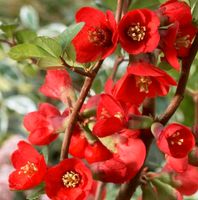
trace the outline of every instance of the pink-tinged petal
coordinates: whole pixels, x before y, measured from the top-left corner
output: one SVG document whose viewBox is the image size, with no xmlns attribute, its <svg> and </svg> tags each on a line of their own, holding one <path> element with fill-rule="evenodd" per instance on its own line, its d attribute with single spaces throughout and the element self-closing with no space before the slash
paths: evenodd
<svg viewBox="0 0 198 200">
<path fill-rule="evenodd" d="M 187 156 L 182 158 L 175 158 L 171 156 L 166 156 L 166 158 L 167 162 L 174 171 L 179 172 L 183 172 L 187 169 L 188 165 L 188 158 Z"/>
</svg>

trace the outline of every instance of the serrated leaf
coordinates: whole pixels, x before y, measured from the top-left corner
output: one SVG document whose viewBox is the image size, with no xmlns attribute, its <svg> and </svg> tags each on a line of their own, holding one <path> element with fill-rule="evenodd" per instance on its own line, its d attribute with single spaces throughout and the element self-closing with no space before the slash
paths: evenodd
<svg viewBox="0 0 198 200">
<path fill-rule="evenodd" d="M 23 25 L 28 28 L 31 29 L 35 30 L 38 29 L 39 23 L 39 17 L 37 12 L 32 6 L 28 5 L 29 6 L 23 6 L 20 11 L 20 19 Z"/>
<path fill-rule="evenodd" d="M 132 115 L 131 114 L 130 119 L 128 123 L 128 128 L 131 129 L 143 129 L 150 128 L 153 122 L 153 118 L 147 116 L 139 115 Z"/>
<path fill-rule="evenodd" d="M 17 31 L 15 34 L 16 38 L 19 44 L 20 43 L 27 43 L 29 42 L 34 40 L 32 39 L 35 39 L 37 35 L 35 34 L 37 33 L 32 30 L 26 29 L 23 30 Z"/>
<path fill-rule="evenodd" d="M 62 52 L 62 51 L 61 47 L 57 41 L 51 38 L 45 37 L 38 37 L 37 39 L 36 37 L 35 43 L 36 45 L 44 50 L 53 57 L 59 58 Z"/>
<path fill-rule="evenodd" d="M 64 31 L 59 35 L 56 37 L 56 41 L 60 44 L 63 50 L 70 44 L 73 39 L 83 27 L 85 23 L 83 22 L 81 22 L 70 26 Z"/>
<path fill-rule="evenodd" d="M 51 55 L 43 49 L 33 44 L 30 44 L 26 43 L 24 44 L 20 44 L 15 46 L 10 49 L 9 53 L 8 53 L 11 58 L 15 60 L 19 60 L 17 61 L 23 60 L 29 58 L 42 58 L 51 57 Z"/>
</svg>

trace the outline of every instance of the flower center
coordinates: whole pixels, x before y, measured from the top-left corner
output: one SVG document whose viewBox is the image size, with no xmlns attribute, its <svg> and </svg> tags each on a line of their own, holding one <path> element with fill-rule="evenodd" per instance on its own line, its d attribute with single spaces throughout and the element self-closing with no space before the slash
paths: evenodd
<svg viewBox="0 0 198 200">
<path fill-rule="evenodd" d="M 148 86 L 149 88 L 149 86 L 152 82 L 150 78 L 145 76 L 137 76 L 135 77 L 136 83 L 136 87 L 140 88 L 139 89 L 139 93 L 140 92 L 148 93 L 149 91 Z"/>
<path fill-rule="evenodd" d="M 62 177 L 62 181 L 65 187 L 70 188 L 74 188 L 79 185 L 79 184 L 81 180 L 80 175 L 77 173 L 73 171 L 69 171 L 65 173 Z"/>
<path fill-rule="evenodd" d="M 176 42 L 175 44 L 177 49 L 181 48 L 182 47 L 189 48 L 191 43 L 190 39 L 190 35 L 188 35 L 181 37 L 177 37 Z"/>
<path fill-rule="evenodd" d="M 23 173 L 24 174 L 28 174 L 26 175 L 31 176 L 35 174 L 35 172 L 39 171 L 38 170 L 37 166 L 35 164 L 28 161 L 27 164 L 21 167 L 19 172 L 17 173 L 19 174 Z"/>
<path fill-rule="evenodd" d="M 140 26 L 140 25 L 139 21 L 137 24 L 133 25 L 130 26 L 127 31 L 127 35 L 133 39 L 134 41 L 138 41 L 138 42 L 143 40 L 145 36 L 146 31 L 146 27 L 144 26 Z"/>
<path fill-rule="evenodd" d="M 177 145 L 181 146 L 184 142 L 184 140 L 185 139 L 181 138 L 181 136 L 180 132 L 177 132 L 175 133 L 169 137 L 168 138 L 168 143 L 171 145 Z"/>
<path fill-rule="evenodd" d="M 90 42 L 97 46 L 110 46 L 111 44 L 111 35 L 110 31 L 102 29 L 103 28 L 97 27 L 96 28 L 92 28 L 94 29 L 88 31 L 88 38 Z"/>
</svg>

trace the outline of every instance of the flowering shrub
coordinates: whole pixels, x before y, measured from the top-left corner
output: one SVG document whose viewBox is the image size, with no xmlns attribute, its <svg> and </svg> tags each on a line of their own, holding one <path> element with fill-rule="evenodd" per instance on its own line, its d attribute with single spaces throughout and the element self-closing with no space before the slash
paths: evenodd
<svg viewBox="0 0 198 200">
<path fill-rule="evenodd" d="M 7 43 L 10 47 L 8 54 L 10 58 L 19 62 L 30 62 L 35 64 L 41 69 L 47 70 L 45 77 L 41 82 L 37 92 L 42 96 L 42 100 L 39 104 L 38 109 L 25 114 L 23 124 L 28 133 L 28 142 L 22 140 L 18 144 L 18 149 L 12 153 L 11 160 L 14 170 L 9 176 L 8 180 L 10 190 L 27 190 L 32 189 L 37 194 L 27 199 L 40 198 L 41 194 L 48 195 L 42 197 L 54 200 L 78 200 L 105 199 L 108 194 L 105 184 L 121 184 L 116 200 L 129 200 L 133 195 L 137 187 L 141 186 L 140 200 L 162 200 L 173 199 L 182 200 L 184 195 L 193 195 L 198 189 L 197 170 L 197 129 L 175 122 L 171 118 L 179 106 L 186 90 L 192 97 L 198 108 L 198 93 L 185 88 L 186 86 L 192 63 L 195 58 L 198 48 L 197 26 L 193 19 L 190 6 L 185 2 L 177 0 L 169 0 L 152 8 L 136 8 L 134 2 L 118 0 L 116 12 L 92 7 L 83 7 L 78 10 L 75 15 L 76 24 L 68 27 L 62 32 L 53 37 L 41 36 L 35 32 L 30 33 L 35 36 L 30 40 L 25 28 L 19 33 L 13 28 L 12 40 L 8 37 L 0 41 Z M 102 89 L 98 93 L 94 86 L 100 77 L 101 70 L 107 71 L 111 66 L 105 66 L 109 58 L 115 61 L 112 69 L 100 85 Z M 168 97 L 170 102 L 160 114 L 155 108 L 157 101 Z M 152 166 L 153 147 L 160 156 L 160 150 L 164 157 Z M 83 77 L 83 85 L 79 87 L 75 77 Z M 198 126 L 198 114 L 196 108 L 194 128 Z M 57 145 L 59 149 L 53 158 L 53 145 Z M 120 73 L 118 69 L 121 63 L 123 67 Z M 168 71 L 169 65 L 173 67 L 172 71 Z M 4 26 L 0 26 L 1 30 L 5 32 Z M 171 95 L 175 90 L 175 96 Z"/>
</svg>

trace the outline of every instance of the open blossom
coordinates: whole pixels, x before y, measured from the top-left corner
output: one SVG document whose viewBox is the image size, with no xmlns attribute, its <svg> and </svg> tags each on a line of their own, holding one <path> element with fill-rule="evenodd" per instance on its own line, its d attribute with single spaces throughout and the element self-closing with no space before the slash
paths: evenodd
<svg viewBox="0 0 198 200">
<path fill-rule="evenodd" d="M 40 92 L 46 96 L 57 99 L 61 100 L 63 103 L 67 103 L 67 97 L 71 95 L 71 88 L 72 82 L 69 73 L 65 70 L 47 70 L 47 74 L 46 75 L 44 84 L 40 87 Z"/>
<path fill-rule="evenodd" d="M 54 200 L 86 200 L 89 193 L 92 187 L 93 181 L 92 176 L 90 170 L 86 167 L 82 161 L 77 159 L 72 158 L 70 159 L 65 159 L 55 166 L 51 167 L 47 172 L 46 176 L 45 177 L 45 190 L 48 197 Z"/>
<path fill-rule="evenodd" d="M 128 53 L 133 54 L 137 54 L 141 53 L 152 52 L 157 46 L 159 42 L 160 38 L 159 31 L 158 33 L 158 28 L 160 24 L 160 22 L 157 16 L 154 12 L 147 9 L 136 9 L 138 10 L 133 10 L 124 15 L 124 16 L 121 20 L 118 26 L 119 38 L 121 45 Z"/>
<path fill-rule="evenodd" d="M 15 169 L 16 170 L 12 172 L 9 177 L 9 186 L 11 190 L 24 190 L 32 188 L 40 184 L 43 180 L 47 170 L 47 168 L 43 155 L 39 154 L 32 146 L 24 141 L 20 141 L 18 144 L 18 149 L 12 154 L 11 159 L 13 165 Z"/>
<path fill-rule="evenodd" d="M 110 55 L 115 49 L 117 45 L 118 35 L 117 30 L 117 26 L 112 12 L 107 10 L 106 14 L 99 10 L 95 8 L 88 7 L 84 7 L 79 10 L 76 14 L 76 22 L 85 22 L 85 24 L 83 28 L 82 29 L 72 41 L 74 46 L 76 50 L 76 60 L 81 63 L 83 63 L 95 61 L 99 59 L 103 59 Z"/>
<path fill-rule="evenodd" d="M 38 111 L 31 112 L 27 114 L 24 118 L 24 122 L 23 122 L 25 127 L 30 133 L 29 137 L 28 138 L 31 143 L 37 145 L 46 145 L 50 143 L 55 140 L 58 136 L 58 134 L 57 134 L 61 129 L 62 128 L 65 117 L 61 115 L 58 109 L 54 106 L 50 104 L 46 103 L 41 103 L 39 106 Z"/>
<path fill-rule="evenodd" d="M 167 95 L 168 92 L 171 85 L 176 85 L 176 83 L 173 78 L 163 71 L 156 67 L 148 63 L 144 62 L 137 62 L 139 63 L 134 63 L 130 65 L 127 69 L 127 71 L 123 77 L 116 83 L 112 91 L 112 95 L 118 100 L 123 102 L 127 102 L 131 104 L 135 104 L 137 105 L 141 104 L 146 97 L 150 97 L 163 96 Z"/>
<path fill-rule="evenodd" d="M 161 132 L 157 140 L 157 144 L 160 150 L 169 155 L 175 158 L 183 158 L 188 155 L 189 152 L 191 151 L 195 144 L 195 140 L 193 135 L 189 128 L 183 125 L 175 123 L 172 123 L 165 127 Z"/>
</svg>

